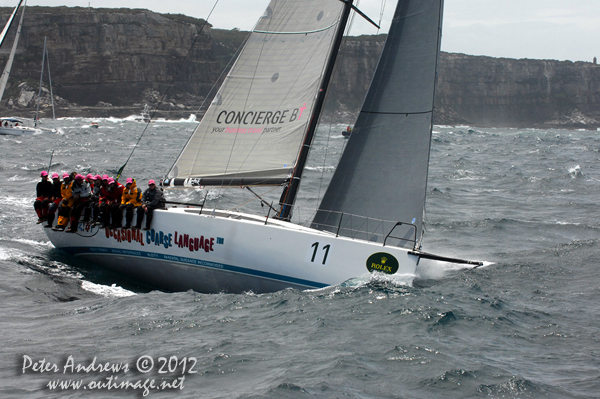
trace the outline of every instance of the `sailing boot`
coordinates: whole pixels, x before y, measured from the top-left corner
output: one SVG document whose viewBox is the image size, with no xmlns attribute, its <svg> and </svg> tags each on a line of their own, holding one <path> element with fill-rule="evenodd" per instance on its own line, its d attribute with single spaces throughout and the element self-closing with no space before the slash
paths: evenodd
<svg viewBox="0 0 600 399">
<path fill-rule="evenodd" d="M 53 230 L 58 231 L 64 231 L 70 219 L 65 216 L 61 215 L 61 210 L 59 210 L 59 215 L 57 224 L 53 229 Z"/>
<path fill-rule="evenodd" d="M 52 228 L 52 230 L 57 231 L 64 231 L 66 227 L 67 226 L 63 225 L 57 224 L 56 226 Z"/>
<path fill-rule="evenodd" d="M 47 217 L 47 225 L 43 226 L 46 228 L 52 228 L 53 223 L 55 218 L 55 214 L 53 213 L 49 213 Z"/>
<path fill-rule="evenodd" d="M 41 207 L 41 205 L 39 205 L 40 201 L 36 201 L 36 202 L 34 205 L 35 210 L 38 216 L 38 219 L 37 224 L 39 224 L 43 222 L 45 220 L 43 214 L 43 210 Z"/>
<path fill-rule="evenodd" d="M 133 219 L 133 212 L 132 210 L 128 210 L 126 213 L 125 218 L 126 220 L 125 229 L 127 229 L 131 228 L 131 224 Z"/>
<path fill-rule="evenodd" d="M 84 211 L 83 222 L 89 222 L 91 217 L 92 209 L 88 206 L 84 208 Z"/>
<path fill-rule="evenodd" d="M 78 229 L 78 220 L 77 222 L 76 218 L 72 217 L 71 220 L 70 228 L 65 231 L 68 233 L 76 233 Z"/>
</svg>

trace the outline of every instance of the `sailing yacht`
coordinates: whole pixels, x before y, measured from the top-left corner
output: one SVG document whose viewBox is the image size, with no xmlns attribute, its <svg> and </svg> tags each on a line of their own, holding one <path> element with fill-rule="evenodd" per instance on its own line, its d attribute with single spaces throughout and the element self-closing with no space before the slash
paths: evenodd
<svg viewBox="0 0 600 399">
<path fill-rule="evenodd" d="M 151 231 L 123 229 L 100 231 L 89 223 L 79 222 L 77 234 L 67 234 L 45 229 L 53 245 L 78 257 L 98 263 L 136 280 L 164 289 L 178 291 L 191 289 L 201 292 L 268 292 L 287 288 L 310 289 L 339 284 L 354 278 L 368 278 L 373 273 L 412 279 L 421 258 L 449 259 L 421 252 L 423 216 L 432 125 L 434 91 L 441 36 L 443 0 L 400 0 L 375 76 L 336 173 L 310 226 L 299 225 L 290 222 L 304 167 L 348 19 L 354 7 L 352 0 L 273 0 L 259 21 L 199 125 L 162 183 L 165 188 L 282 186 L 280 205 L 265 216 L 199 207 L 174 207 L 155 211 Z"/>
<path fill-rule="evenodd" d="M 15 37 L 11 51 L 3 72 L 0 78 L 0 101 L 2 99 L 9 77 L 21 32 L 25 11 L 26 2 L 20 0 L 0 35 L 0 45 L 1 47 L 6 36 L 19 9 L 21 9 L 21 14 Z M 38 104 L 35 119 L 35 127 L 24 126 L 24 122 L 21 118 L 7 117 L 0 118 L 0 135 L 16 135 L 20 136 L 44 133 L 55 133 L 56 129 L 47 129 L 37 128 L 38 115 L 39 111 L 39 101 L 41 93 L 42 79 L 40 79 L 40 94 L 38 94 Z M 44 50 L 42 62 L 42 75 L 43 77 L 44 63 L 46 52 L 46 41 L 44 41 Z"/>
</svg>

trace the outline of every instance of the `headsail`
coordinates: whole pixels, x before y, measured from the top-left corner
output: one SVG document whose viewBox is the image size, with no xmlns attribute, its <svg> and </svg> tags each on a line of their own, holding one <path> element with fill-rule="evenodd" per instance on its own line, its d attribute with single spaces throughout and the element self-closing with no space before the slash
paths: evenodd
<svg viewBox="0 0 600 399">
<path fill-rule="evenodd" d="M 443 0 L 399 0 L 390 31 L 368 94 L 345 150 L 311 227 L 323 230 L 336 231 L 340 234 L 382 242 L 393 227 L 394 223 L 385 224 L 376 234 L 356 235 L 355 230 L 369 221 L 365 217 L 382 220 L 404 222 L 416 226 L 400 231 L 404 238 L 419 242 L 422 235 L 422 223 L 426 190 L 437 63 L 441 38 Z"/>
<path fill-rule="evenodd" d="M 272 0 L 265 13 L 261 18 L 204 117 L 168 175 L 167 185 L 258 185 L 281 184 L 287 181 L 294 168 L 313 108 L 338 27 L 344 4 L 338 0 L 326 0 L 302 2 L 294 0 Z"/>
</svg>

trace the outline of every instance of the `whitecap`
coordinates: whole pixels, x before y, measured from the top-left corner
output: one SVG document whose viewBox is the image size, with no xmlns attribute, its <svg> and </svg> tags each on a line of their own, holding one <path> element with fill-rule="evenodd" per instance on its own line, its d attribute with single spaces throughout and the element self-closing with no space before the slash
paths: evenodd
<svg viewBox="0 0 600 399">
<path fill-rule="evenodd" d="M 82 289 L 108 298 L 113 297 L 127 297 L 137 295 L 137 294 L 131 291 L 125 289 L 115 284 L 109 286 L 98 284 L 93 283 L 88 281 L 82 281 L 81 285 Z"/>
</svg>

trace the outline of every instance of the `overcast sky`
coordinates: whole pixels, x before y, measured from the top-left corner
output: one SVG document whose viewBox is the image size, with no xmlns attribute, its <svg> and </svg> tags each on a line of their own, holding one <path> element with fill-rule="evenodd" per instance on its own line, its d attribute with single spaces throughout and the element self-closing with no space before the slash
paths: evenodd
<svg viewBox="0 0 600 399">
<path fill-rule="evenodd" d="M 549 59 L 580 61 L 592 61 L 594 56 L 600 57 L 600 0 L 445 0 L 445 6 L 442 47 L 442 51 L 499 57 Z M 154 0 L 28 0 L 28 6 L 76 6 L 144 8 L 163 13 L 179 13 L 200 18 L 207 18 L 216 0 L 180 0 L 176 1 Z M 220 0 L 209 21 L 216 28 L 231 29 L 236 27 L 245 30 L 251 29 L 268 4 L 270 0 Z M 361 9 L 375 21 L 379 21 L 381 6 L 385 4 L 382 26 L 387 29 L 396 4 L 395 0 L 361 0 L 358 4 Z M 371 28 L 357 17 L 351 34 L 377 34 L 376 28 Z M 15 6 L 16 0 L 0 0 L 2 6 Z"/>
</svg>

